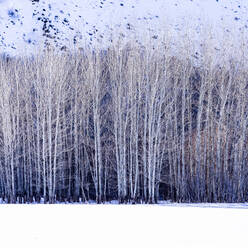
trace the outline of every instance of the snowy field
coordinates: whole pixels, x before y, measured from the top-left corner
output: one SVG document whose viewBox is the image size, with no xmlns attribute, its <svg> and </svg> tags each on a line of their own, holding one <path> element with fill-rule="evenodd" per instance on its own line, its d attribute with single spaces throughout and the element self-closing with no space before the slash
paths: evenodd
<svg viewBox="0 0 248 248">
<path fill-rule="evenodd" d="M 110 248 L 115 247 L 121 248 L 134 247 L 198 248 L 204 247 L 209 248 L 232 248 L 247 247 L 247 238 L 248 208 L 248 204 L 196 204 L 192 205 L 184 204 L 173 204 L 165 205 L 117 205 L 17 205 L 0 205 L 0 215 L 1 223 L 0 230 L 1 240 L 0 238 L 1 247 L 8 248 L 25 248 L 56 247 L 61 248 L 68 247 L 72 248 L 87 247 L 106 247 Z"/>
</svg>

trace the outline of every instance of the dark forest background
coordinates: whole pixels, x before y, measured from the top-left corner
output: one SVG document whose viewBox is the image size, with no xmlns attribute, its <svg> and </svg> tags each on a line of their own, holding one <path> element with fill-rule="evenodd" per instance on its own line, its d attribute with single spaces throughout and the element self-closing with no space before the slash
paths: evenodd
<svg viewBox="0 0 248 248">
<path fill-rule="evenodd" d="M 191 56 L 174 56 L 162 45 L 154 48 L 133 44 L 122 46 L 114 45 L 106 49 L 82 49 L 78 51 L 61 53 L 50 50 L 34 57 L 13 58 L 1 57 L 0 62 L 0 198 L 10 203 L 38 202 L 42 200 L 49 203 L 69 201 L 74 202 L 94 200 L 98 203 L 117 199 L 120 203 L 131 202 L 155 203 L 161 200 L 169 200 L 183 202 L 242 202 L 248 200 L 248 78 L 247 64 L 245 58 L 223 60 L 223 63 L 217 63 L 211 54 L 204 54 L 204 59 L 200 62 L 193 61 Z"/>
</svg>

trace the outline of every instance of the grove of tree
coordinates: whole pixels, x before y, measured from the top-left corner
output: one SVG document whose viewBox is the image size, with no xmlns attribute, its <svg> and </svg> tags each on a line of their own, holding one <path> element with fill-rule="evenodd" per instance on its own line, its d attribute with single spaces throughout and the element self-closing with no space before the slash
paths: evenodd
<svg viewBox="0 0 248 248">
<path fill-rule="evenodd" d="M 161 200 L 170 200 L 180 202 L 242 202 L 248 200 L 248 72 L 245 54 L 238 59 L 227 59 L 220 64 L 210 53 L 203 54 L 203 60 L 198 63 L 192 60 L 190 54 L 182 56 L 171 54 L 162 43 L 155 47 L 131 43 L 124 45 L 116 44 L 105 49 L 94 49 L 86 48 L 79 51 L 63 52 L 49 51 L 30 57 L 0 58 L 0 198 L 11 203 L 38 202 L 42 200 L 51 203 L 58 201 L 87 202 L 91 200 L 101 203 L 117 199 L 120 203 L 131 202 L 155 203 Z"/>
</svg>

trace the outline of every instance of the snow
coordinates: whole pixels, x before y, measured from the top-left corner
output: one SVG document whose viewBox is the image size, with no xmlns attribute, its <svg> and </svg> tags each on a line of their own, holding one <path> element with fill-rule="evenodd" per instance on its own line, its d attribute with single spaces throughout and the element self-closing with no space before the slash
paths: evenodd
<svg viewBox="0 0 248 248">
<path fill-rule="evenodd" d="M 182 203 L 184 204 L 180 203 L 162 202 L 158 203 L 163 206 L 170 207 L 190 207 L 207 208 L 220 208 L 241 209 L 248 209 L 248 203 Z"/>
<path fill-rule="evenodd" d="M 18 247 L 23 248 L 57 247 L 61 248 L 68 247 L 106 247 L 110 248 L 115 247 L 121 248 L 134 247 L 157 247 L 180 248 L 200 248 L 205 247 L 212 248 L 247 247 L 247 234 L 248 212 L 246 203 L 246 209 L 228 208 L 203 208 L 198 204 L 185 207 L 181 205 L 113 205 L 0 205 L 0 215 L 1 223 L 0 227 L 1 241 L 1 247 L 8 248 Z"/>
<path fill-rule="evenodd" d="M 36 2 L 33 5 L 31 0 L 0 0 L 0 39 L 1 51 L 14 55 L 22 53 L 33 52 L 43 47 L 44 42 L 54 43 L 55 46 L 61 47 L 65 45 L 70 47 L 74 46 L 78 47 L 86 45 L 99 44 L 104 45 L 112 40 L 121 37 L 125 39 L 137 39 L 141 42 L 147 37 L 159 37 L 170 34 L 175 44 L 179 37 L 184 40 L 186 32 L 194 42 L 198 44 L 205 39 L 205 33 L 211 33 L 212 40 L 216 43 L 217 49 L 221 49 L 223 43 L 228 36 L 237 46 L 242 38 L 247 36 L 248 22 L 247 14 L 248 6 L 247 0 L 231 0 L 227 1 L 205 0 L 137 0 L 123 1 L 117 0 L 113 1 L 109 0 L 92 0 L 88 1 L 74 0 L 67 1 L 63 0 L 47 0 Z M 47 30 L 44 37 L 44 30 Z"/>
</svg>

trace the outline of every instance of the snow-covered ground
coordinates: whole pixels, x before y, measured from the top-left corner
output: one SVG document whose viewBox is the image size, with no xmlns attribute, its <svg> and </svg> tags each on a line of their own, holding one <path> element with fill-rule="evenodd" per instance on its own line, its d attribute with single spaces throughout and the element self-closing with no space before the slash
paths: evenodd
<svg viewBox="0 0 248 248">
<path fill-rule="evenodd" d="M 247 234 L 248 210 L 246 204 L 246 209 L 226 208 L 214 208 L 190 207 L 180 207 L 184 205 L 172 205 L 175 207 L 164 205 L 70 205 L 1 205 L 0 208 L 0 246 L 6 248 L 34 248 L 46 247 L 61 248 L 98 247 L 103 248 L 152 247 L 181 248 L 235 248 L 247 247 Z M 241 208 L 245 205 L 240 204 Z"/>
<path fill-rule="evenodd" d="M 6 52 L 13 55 L 32 51 L 43 46 L 44 41 L 60 48 L 64 46 L 74 46 L 78 47 L 93 44 L 98 44 L 102 45 L 111 42 L 112 39 L 131 39 L 129 38 L 137 39 L 142 43 L 148 36 L 155 42 L 163 35 L 169 36 L 173 43 L 179 45 L 178 36 L 184 41 L 188 38 L 198 46 L 207 37 L 215 44 L 217 52 L 221 49 L 223 41 L 240 45 L 241 39 L 246 40 L 248 28 L 248 0 L 230 0 L 226 1 L 220 0 L 131 0 L 127 1 L 115 0 L 42 0 L 38 1 L 24 0 L 0 0 L 0 38 L 1 52 Z"/>
<path fill-rule="evenodd" d="M 220 208 L 243 209 L 247 209 L 248 211 L 248 202 L 244 203 L 178 203 L 168 200 L 166 201 L 158 201 L 157 206 L 170 207 L 178 207 L 183 208 L 187 207 L 204 208 Z M 57 205 L 61 204 L 66 205 L 99 205 L 96 201 L 92 200 L 83 203 L 81 198 L 79 202 L 61 202 L 57 201 L 52 205 Z M 132 205 L 138 205 L 136 206 L 143 205 L 150 206 L 152 205 L 148 204 L 142 202 L 134 204 L 132 202 L 123 204 L 120 204 L 117 200 L 113 200 L 104 203 L 101 205 L 121 205 L 125 206 Z M 35 202 L 35 198 L 32 203 L 21 203 L 23 204 L 27 204 L 38 205 L 47 204 L 49 203 L 45 203 L 43 198 L 41 198 L 40 202 Z M 8 204 L 7 202 L 0 198 L 0 206 L 4 204 Z M 21 202 L 17 201 L 17 204 Z"/>
</svg>

